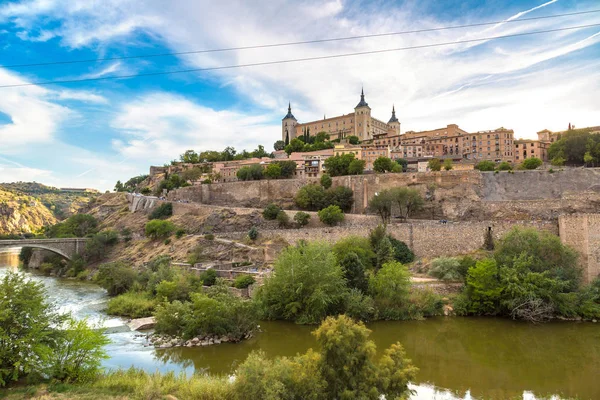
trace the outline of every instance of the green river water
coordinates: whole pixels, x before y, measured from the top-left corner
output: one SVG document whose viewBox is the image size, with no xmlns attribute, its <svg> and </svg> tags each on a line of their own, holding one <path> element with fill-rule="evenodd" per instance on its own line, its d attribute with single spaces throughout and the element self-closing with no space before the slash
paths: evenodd
<svg viewBox="0 0 600 400">
<path fill-rule="evenodd" d="M 535 325 L 494 318 L 437 318 L 424 321 L 392 322 L 379 322 L 368 325 L 373 332 L 371 337 L 381 350 L 400 340 L 411 359 L 420 370 L 412 387 L 416 392 L 410 399 L 436 399 L 440 400 L 521 398 L 526 399 L 555 398 L 600 399 L 600 323 L 557 322 Z M 100 321 L 106 328 L 112 343 L 106 347 L 110 357 L 105 363 L 106 368 L 127 368 L 132 365 L 150 371 L 178 371 L 229 374 L 251 351 L 261 349 L 269 356 L 294 355 L 316 345 L 311 333 L 314 328 L 281 322 L 261 322 L 261 332 L 248 341 L 236 344 L 227 344 L 198 348 L 181 348 L 157 350 L 146 346 L 146 339 L 126 328 L 122 319 L 105 316 L 103 311 L 107 298 L 104 290 L 92 284 L 27 274 L 33 279 L 44 283 L 48 290 L 48 296 L 61 310 L 71 312 L 77 317 L 88 317 L 92 322 Z M 0 253 L 0 277 L 17 265 L 17 254 Z"/>
</svg>

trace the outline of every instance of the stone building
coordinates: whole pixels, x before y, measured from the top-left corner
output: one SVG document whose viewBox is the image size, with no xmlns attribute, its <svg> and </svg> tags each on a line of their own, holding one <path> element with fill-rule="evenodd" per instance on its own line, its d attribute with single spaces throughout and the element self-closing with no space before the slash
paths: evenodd
<svg viewBox="0 0 600 400">
<path fill-rule="evenodd" d="M 331 118 L 324 118 L 321 120 L 303 123 L 299 123 L 291 111 L 291 104 L 288 105 L 288 112 L 282 120 L 282 139 L 286 144 L 295 138 L 307 135 L 314 136 L 320 132 L 325 132 L 330 135 L 331 140 L 342 139 L 352 136 L 356 136 L 362 141 L 373 139 L 375 137 L 385 135 L 400 135 L 400 123 L 395 114 L 395 107 L 392 108 L 392 115 L 390 120 L 386 123 L 371 116 L 371 108 L 365 100 L 364 91 L 361 91 L 361 97 L 359 102 L 354 109 L 354 112 Z"/>
<path fill-rule="evenodd" d="M 551 143 L 549 141 L 545 141 L 525 139 L 519 139 L 515 141 L 515 162 L 518 163 L 524 162 L 523 161 L 528 158 L 538 158 L 545 162 L 548 161 L 548 149 Z"/>
</svg>

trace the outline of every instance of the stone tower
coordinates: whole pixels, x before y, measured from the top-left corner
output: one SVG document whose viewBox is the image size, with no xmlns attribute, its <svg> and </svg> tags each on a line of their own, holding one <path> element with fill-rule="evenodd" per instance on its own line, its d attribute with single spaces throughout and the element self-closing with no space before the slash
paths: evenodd
<svg viewBox="0 0 600 400">
<path fill-rule="evenodd" d="M 354 131 L 361 141 L 370 139 L 372 138 L 371 121 L 371 109 L 366 101 L 365 102 L 364 90 L 361 90 L 361 100 L 355 108 L 355 122 Z"/>
<path fill-rule="evenodd" d="M 293 139 L 296 137 L 296 129 L 297 121 L 291 111 L 291 104 L 289 102 L 287 115 L 282 119 L 282 139 L 286 145 Z"/>
<path fill-rule="evenodd" d="M 392 114 L 390 119 L 388 122 L 388 126 L 392 129 L 388 133 L 392 135 L 400 135 L 401 129 L 400 123 L 396 116 L 395 111 L 395 106 L 393 106 L 392 110 Z"/>
</svg>

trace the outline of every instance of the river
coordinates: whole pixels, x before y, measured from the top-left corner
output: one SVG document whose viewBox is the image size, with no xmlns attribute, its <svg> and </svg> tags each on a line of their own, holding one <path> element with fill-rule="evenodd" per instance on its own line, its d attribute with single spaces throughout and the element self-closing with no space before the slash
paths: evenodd
<svg viewBox="0 0 600 400">
<path fill-rule="evenodd" d="M 555 398 L 600 399 L 600 324 L 588 323 L 556 322 L 537 325 L 493 318 L 437 318 L 424 321 L 392 322 L 379 322 L 368 325 L 373 331 L 371 337 L 381 351 L 397 341 L 402 343 L 408 355 L 420 369 L 412 388 L 417 392 L 410 398 L 416 400 L 427 399 L 448 400 L 521 398 L 526 399 Z M 88 318 L 92 323 L 103 323 L 112 342 L 106 349 L 110 357 L 104 364 L 106 368 L 127 368 L 133 365 L 148 371 L 184 371 L 189 374 L 195 371 L 222 374 L 230 373 L 253 350 L 262 349 L 269 356 L 294 355 L 316 345 L 310 331 L 315 328 L 282 322 L 261 322 L 261 332 L 256 337 L 238 344 L 227 343 L 209 347 L 164 349 L 158 350 L 144 346 L 145 338 L 127 330 L 123 319 L 106 316 L 102 311 L 107 299 L 104 290 L 93 284 L 28 274 L 31 278 L 46 285 L 49 299 L 62 310 L 71 312 L 78 318 Z M 15 270 L 18 262 L 16 254 L 0 253 L 0 278 L 9 270 Z"/>
</svg>

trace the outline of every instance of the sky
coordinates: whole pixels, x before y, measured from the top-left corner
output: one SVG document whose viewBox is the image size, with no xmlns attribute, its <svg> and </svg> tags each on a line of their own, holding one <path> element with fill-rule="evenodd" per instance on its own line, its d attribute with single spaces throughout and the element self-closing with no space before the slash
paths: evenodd
<svg viewBox="0 0 600 400">
<path fill-rule="evenodd" d="M 281 136 L 281 121 L 291 101 L 293 114 L 301 122 L 350 113 L 359 100 L 362 87 L 374 117 L 387 121 L 394 105 L 403 131 L 436 129 L 453 123 L 470 132 L 504 127 L 514 129 L 516 138 L 534 138 L 541 129 L 565 130 L 570 122 L 578 127 L 600 125 L 600 25 L 573 30 L 350 57 L 122 79 L 40 85 L 48 81 L 90 79 L 168 71 L 205 68 L 418 46 L 600 23 L 600 12 L 558 18 L 521 21 L 528 18 L 600 9 L 598 0 L 474 1 L 443 0 L 371 1 L 349 0 L 226 0 L 218 1 L 193 0 L 0 0 L 0 86 L 26 84 L 34 85 L 0 88 L 0 182 L 35 181 L 58 187 L 88 187 L 111 191 L 116 181 L 147 173 L 150 165 L 163 165 L 187 150 L 221 150 L 227 146 L 251 150 L 262 144 L 269 150 Z M 80 63 L 17 67 L 24 64 L 87 60 L 273 44 L 426 29 L 507 20 L 511 22 L 473 27 L 329 42 L 159 57 L 118 59 Z"/>
</svg>

